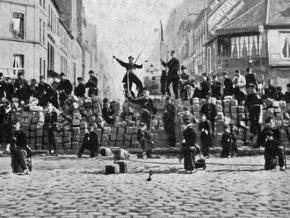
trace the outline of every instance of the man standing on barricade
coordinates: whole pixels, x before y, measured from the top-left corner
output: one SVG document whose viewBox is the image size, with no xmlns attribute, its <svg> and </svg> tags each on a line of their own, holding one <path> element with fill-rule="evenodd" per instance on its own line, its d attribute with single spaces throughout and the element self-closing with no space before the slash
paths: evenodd
<svg viewBox="0 0 290 218">
<path fill-rule="evenodd" d="M 174 96 L 175 94 L 175 99 L 178 99 L 179 97 L 178 89 L 179 85 L 179 80 L 180 80 L 179 76 L 180 64 L 179 60 L 176 57 L 176 53 L 173 49 L 171 52 L 171 60 L 167 63 L 162 60 L 161 61 L 161 62 L 163 66 L 168 68 L 167 82 L 166 87 L 167 93 L 170 97 L 171 96 L 170 89 L 169 91 L 169 87 L 172 83 L 173 88 Z"/>
</svg>

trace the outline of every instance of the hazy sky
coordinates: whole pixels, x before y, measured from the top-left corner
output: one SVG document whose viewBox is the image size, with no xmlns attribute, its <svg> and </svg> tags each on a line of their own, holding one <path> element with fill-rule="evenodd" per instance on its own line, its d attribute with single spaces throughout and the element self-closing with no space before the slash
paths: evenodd
<svg viewBox="0 0 290 218">
<path fill-rule="evenodd" d="M 137 57 L 141 50 L 143 51 L 139 61 L 143 62 L 147 59 L 159 38 L 159 33 L 155 29 L 160 27 L 160 20 L 162 20 L 164 27 L 173 8 L 184 0 L 84 0 L 86 11 L 86 15 L 89 22 L 97 24 L 99 43 L 109 59 L 114 55 L 126 61 L 128 56 L 131 55 Z M 113 72 L 117 70 L 114 83 L 119 82 L 126 72 L 115 63 L 110 62 L 110 68 Z M 141 72 L 137 72 L 137 76 L 141 76 Z"/>
</svg>

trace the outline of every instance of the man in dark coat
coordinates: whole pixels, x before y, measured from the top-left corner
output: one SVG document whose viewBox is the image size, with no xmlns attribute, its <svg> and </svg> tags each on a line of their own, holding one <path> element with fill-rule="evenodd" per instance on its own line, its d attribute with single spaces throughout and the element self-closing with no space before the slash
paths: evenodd
<svg viewBox="0 0 290 218">
<path fill-rule="evenodd" d="M 30 84 L 29 87 L 29 96 L 32 97 L 36 97 L 37 89 L 37 81 L 34 79 L 32 79 Z"/>
<path fill-rule="evenodd" d="M 258 140 L 258 145 L 265 147 L 265 151 L 264 155 L 265 161 L 265 170 L 270 170 L 275 169 L 277 165 L 276 160 L 277 162 L 277 155 L 278 157 L 278 163 L 280 167 L 280 170 L 283 171 L 286 169 L 285 164 L 286 166 L 284 148 L 281 142 L 281 133 L 279 128 L 275 128 L 275 124 L 273 118 L 271 117 L 267 117 L 265 121 L 265 127 L 260 134 Z"/>
<path fill-rule="evenodd" d="M 211 95 L 212 97 L 217 99 L 220 100 L 222 96 L 221 91 L 222 91 L 221 88 L 222 90 L 222 85 L 218 80 L 218 79 L 217 75 L 214 75 L 212 76 L 213 80 L 211 88 L 211 93 L 212 93 Z"/>
<path fill-rule="evenodd" d="M 278 86 L 277 88 L 276 99 L 275 100 L 279 101 L 283 101 L 284 100 L 284 96 L 282 92 L 282 87 Z"/>
<path fill-rule="evenodd" d="M 206 97 L 206 96 L 210 95 L 211 90 L 211 86 L 208 78 L 206 73 L 205 72 L 202 76 L 202 82 L 200 84 L 201 87 L 199 88 L 201 88 L 200 93 L 200 98 L 205 99 Z"/>
<path fill-rule="evenodd" d="M 277 86 L 276 88 L 273 84 L 273 80 L 271 79 L 269 79 L 268 82 L 268 88 L 265 89 L 265 94 L 264 98 L 266 99 L 270 98 L 268 99 L 272 99 L 275 100 L 277 97 Z"/>
<path fill-rule="evenodd" d="M 139 78 L 134 74 L 134 70 L 137 69 L 142 69 L 143 67 L 143 65 L 138 65 L 134 63 L 134 58 L 131 56 L 128 57 L 129 63 L 126 63 L 122 61 L 114 56 L 113 57 L 120 65 L 126 69 L 126 73 L 122 81 L 125 91 L 125 96 L 126 98 L 133 97 L 134 99 L 135 95 L 133 91 L 132 92 L 132 87 L 133 83 L 135 84 L 137 88 L 138 94 L 137 96 L 139 96 L 143 90 L 143 85 Z"/>
<path fill-rule="evenodd" d="M 249 93 L 246 98 L 245 105 L 249 113 L 250 126 L 250 130 L 253 135 L 256 136 L 260 133 L 261 129 L 261 127 L 259 121 L 260 116 L 261 112 L 262 99 L 258 96 L 256 89 L 256 86 L 253 84 L 249 84 L 248 87 L 248 93 Z"/>
<path fill-rule="evenodd" d="M 13 121 L 13 113 L 11 105 L 9 101 L 5 99 L 3 99 L 1 100 L 0 115 L 0 147 L 10 143 L 11 139 L 12 139 Z"/>
<path fill-rule="evenodd" d="M 91 158 L 96 157 L 99 151 L 99 143 L 98 136 L 94 131 L 94 127 L 92 126 L 90 127 L 88 127 L 86 134 L 85 134 L 83 142 L 79 150 L 78 154 L 78 158 L 82 158 L 81 157 L 85 149 L 89 150 L 90 152 L 90 156 Z"/>
<path fill-rule="evenodd" d="M 19 72 L 18 74 L 18 78 L 16 80 L 14 84 L 14 94 L 19 100 L 19 102 L 24 101 L 25 104 L 28 104 L 29 102 L 29 86 L 26 80 L 24 79 L 23 78 L 23 72 Z"/>
<path fill-rule="evenodd" d="M 6 82 L 4 81 L 3 74 L 4 73 L 0 72 L 0 100 L 6 96 Z"/>
<path fill-rule="evenodd" d="M 49 102 L 47 106 L 47 113 L 45 114 L 45 118 L 44 125 L 47 131 L 48 135 L 49 155 L 50 153 L 50 155 L 54 154 L 57 155 L 57 151 L 55 137 L 55 133 L 57 130 L 57 113 L 54 111 L 52 103 Z"/>
<path fill-rule="evenodd" d="M 166 94 L 166 90 L 167 76 L 167 72 L 166 70 L 162 70 L 161 78 L 160 79 L 161 87 L 161 91 L 162 95 L 165 95 Z"/>
<path fill-rule="evenodd" d="M 12 81 L 13 80 L 9 77 L 7 77 L 6 80 L 5 92 L 6 94 L 6 99 L 10 101 L 11 102 L 13 97 L 14 91 L 14 87 Z"/>
<path fill-rule="evenodd" d="M 224 77 L 224 87 L 223 94 L 224 98 L 226 96 L 232 96 L 233 94 L 233 84 L 232 80 L 228 77 L 228 73 L 226 72 L 223 73 Z"/>
<path fill-rule="evenodd" d="M 78 98 L 84 98 L 85 96 L 86 88 L 84 84 L 83 83 L 83 79 L 82 77 L 78 77 L 77 80 L 78 80 L 78 84 L 75 88 L 74 93 Z"/>
<path fill-rule="evenodd" d="M 252 68 L 247 68 L 246 71 L 247 73 L 245 77 L 246 81 L 246 87 L 249 87 L 250 84 L 252 84 L 256 86 L 256 87 L 258 86 L 255 74 L 253 72 Z"/>
<path fill-rule="evenodd" d="M 204 114 L 206 116 L 207 120 L 209 120 L 211 124 L 211 127 L 212 133 L 215 133 L 215 124 L 216 120 L 217 112 L 215 105 L 211 102 L 211 98 L 208 94 L 206 97 L 207 102 L 203 105 L 201 109 L 200 114 Z"/>
<path fill-rule="evenodd" d="M 72 84 L 71 83 L 68 79 L 65 78 L 65 74 L 63 73 L 61 73 L 60 76 L 60 82 L 59 82 L 57 90 L 59 91 L 59 95 L 60 107 L 62 107 L 66 99 L 71 95 L 73 88 Z"/>
<path fill-rule="evenodd" d="M 184 168 L 187 172 L 192 173 L 195 169 L 195 157 L 200 151 L 198 147 L 196 145 L 197 139 L 197 135 L 194 130 L 191 124 L 189 122 L 188 124 L 184 130 L 183 133 L 184 138 L 185 142 L 183 143 L 179 152 L 181 157 L 185 158 L 184 159 Z"/>
<path fill-rule="evenodd" d="M 38 85 L 36 89 L 36 97 L 39 101 L 39 105 L 43 107 L 46 106 L 49 100 L 48 97 L 49 90 L 51 89 L 50 84 L 49 86 L 46 82 L 45 84 L 44 76 L 40 76 L 40 80 Z"/>
<path fill-rule="evenodd" d="M 85 87 L 89 89 L 88 92 L 88 96 L 90 97 L 93 91 L 91 90 L 98 90 L 98 80 L 96 76 L 94 75 L 94 71 L 90 70 L 89 73 L 89 77 L 90 77 L 88 81 L 85 85 Z"/>
<path fill-rule="evenodd" d="M 31 162 L 32 153 L 30 147 L 28 146 L 28 142 L 26 137 L 24 133 L 21 131 L 19 122 L 17 122 L 15 126 L 15 130 L 12 137 L 10 149 L 11 155 L 11 165 L 13 173 L 19 173 L 28 174 L 31 169 L 32 169 Z"/>
<path fill-rule="evenodd" d="M 231 126 L 230 125 L 226 125 L 224 128 L 224 132 L 222 136 L 221 143 L 222 147 L 222 151 L 221 156 L 222 158 L 233 157 L 236 152 L 237 154 L 236 138 L 234 134 Z"/>
<path fill-rule="evenodd" d="M 168 142 L 170 147 L 175 147 L 176 145 L 176 131 L 175 133 L 176 127 L 176 108 L 175 106 L 171 101 L 170 97 L 167 97 L 166 99 L 165 112 L 163 116 L 163 122 L 165 131 L 167 136 Z"/>
<path fill-rule="evenodd" d="M 175 99 L 178 99 L 179 97 L 178 89 L 179 85 L 179 77 L 180 63 L 178 59 L 176 57 L 176 53 L 173 49 L 173 51 L 171 51 L 171 60 L 167 63 L 165 63 L 162 59 L 161 61 L 162 65 L 167 68 L 168 68 L 168 72 L 167 81 L 166 87 L 168 95 L 171 96 L 170 89 L 169 91 L 169 87 L 172 83 L 173 87 L 173 90 L 175 95 Z"/>
<path fill-rule="evenodd" d="M 204 158 L 209 158 L 209 149 L 212 145 L 212 132 L 211 123 L 207 118 L 205 114 L 201 114 L 201 121 L 199 124 L 200 137 L 201 143 L 201 148 L 202 154 L 206 157 Z"/>
<path fill-rule="evenodd" d="M 181 99 L 185 101 L 190 99 L 191 97 L 192 86 L 191 81 L 190 75 L 187 71 L 187 69 L 184 65 L 182 66 L 181 67 L 180 84 L 181 84 L 180 91 Z"/>
<path fill-rule="evenodd" d="M 107 123 L 112 125 L 113 123 L 114 125 L 115 119 L 113 116 L 115 112 L 110 106 L 110 103 L 108 98 L 104 98 L 103 102 L 102 115 L 102 116 Z"/>
<path fill-rule="evenodd" d="M 289 104 L 290 102 L 290 84 L 287 84 L 287 90 L 284 95 L 284 98 L 287 104 Z"/>
</svg>

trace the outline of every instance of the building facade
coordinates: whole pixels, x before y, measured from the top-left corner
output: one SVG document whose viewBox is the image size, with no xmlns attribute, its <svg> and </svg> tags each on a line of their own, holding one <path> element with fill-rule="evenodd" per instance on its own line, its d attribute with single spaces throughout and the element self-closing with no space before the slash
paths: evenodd
<svg viewBox="0 0 290 218">
<path fill-rule="evenodd" d="M 5 76 L 14 77 L 16 76 L 18 72 L 24 72 L 26 78 L 30 79 L 39 77 L 39 75 L 45 74 L 47 67 L 47 11 L 48 6 L 45 1 L 27 0 L 15 0 L 11 1 L 0 1 L 0 24 L 1 28 L 0 37 L 0 71 L 4 73 Z"/>
</svg>

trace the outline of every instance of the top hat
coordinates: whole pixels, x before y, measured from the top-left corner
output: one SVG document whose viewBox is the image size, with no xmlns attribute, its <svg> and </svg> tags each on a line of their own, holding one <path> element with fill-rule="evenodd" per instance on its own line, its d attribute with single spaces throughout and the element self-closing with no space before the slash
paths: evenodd
<svg viewBox="0 0 290 218">
<path fill-rule="evenodd" d="M 128 59 L 131 60 L 129 59 L 134 60 L 134 57 L 130 56 L 129 55 Z"/>
</svg>

